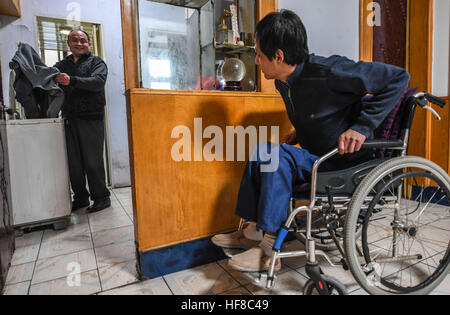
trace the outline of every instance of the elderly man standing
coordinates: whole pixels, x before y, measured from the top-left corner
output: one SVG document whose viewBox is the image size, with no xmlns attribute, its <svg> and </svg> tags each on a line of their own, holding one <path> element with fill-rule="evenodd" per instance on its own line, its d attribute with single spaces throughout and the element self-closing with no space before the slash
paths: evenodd
<svg viewBox="0 0 450 315">
<path fill-rule="evenodd" d="M 65 124 L 70 180 L 74 196 L 72 211 L 90 206 L 89 197 L 95 203 L 87 209 L 88 213 L 97 212 L 110 207 L 110 192 L 106 186 L 103 154 L 104 142 L 104 107 L 106 103 L 105 94 L 105 87 L 108 71 L 106 64 L 101 58 L 92 55 L 90 51 L 90 38 L 86 32 L 79 30 L 73 30 L 68 36 L 68 45 L 72 53 L 54 66 L 62 72 L 54 79 L 65 91 L 65 100 L 63 106 L 63 116 L 65 120 Z M 89 192 L 86 188 L 86 177 L 88 182 Z"/>
</svg>

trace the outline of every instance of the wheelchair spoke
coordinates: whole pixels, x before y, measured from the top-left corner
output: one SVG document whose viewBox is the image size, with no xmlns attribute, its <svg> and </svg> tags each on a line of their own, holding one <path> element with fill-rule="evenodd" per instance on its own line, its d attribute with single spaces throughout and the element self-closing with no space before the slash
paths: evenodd
<svg viewBox="0 0 450 315">
<path fill-rule="evenodd" d="M 419 221 L 418 220 L 425 210 L 430 203 L 431 201 L 436 195 L 438 191 L 436 189 L 436 191 L 427 203 L 419 213 L 415 220 L 415 221 Z M 441 200 L 445 197 L 442 197 L 440 201 L 443 201 Z"/>
</svg>

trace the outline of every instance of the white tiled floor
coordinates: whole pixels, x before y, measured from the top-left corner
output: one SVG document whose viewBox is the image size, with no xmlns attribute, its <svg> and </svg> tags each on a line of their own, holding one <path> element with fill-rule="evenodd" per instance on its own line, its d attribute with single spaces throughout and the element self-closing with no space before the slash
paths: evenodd
<svg viewBox="0 0 450 315">
<path fill-rule="evenodd" d="M 304 266 L 306 262 L 305 258 L 291 258 L 283 261 L 283 268 L 277 275 L 276 285 L 271 292 L 255 285 L 241 273 L 230 269 L 226 260 L 182 271 L 155 279 L 139 282 L 136 270 L 136 264 L 131 197 L 130 188 L 112 190 L 112 208 L 95 214 L 86 214 L 85 210 L 81 210 L 72 216 L 72 225 L 65 230 L 57 232 L 50 230 L 40 231 L 25 235 L 16 239 L 16 250 L 8 276 L 4 294 L 9 295 L 44 295 L 48 294 L 87 295 L 95 294 L 108 295 L 263 295 L 271 294 L 296 295 L 302 294 L 303 287 L 307 280 Z M 326 274 L 341 280 L 352 294 L 366 294 L 358 285 L 350 273 L 340 268 L 330 268 L 323 262 L 322 266 Z M 450 274 L 443 283 L 435 290 L 434 294 L 450 294 Z M 301 250 L 303 245 L 295 241 L 286 244 L 290 250 Z M 340 260 L 336 255 L 335 260 Z"/>
</svg>

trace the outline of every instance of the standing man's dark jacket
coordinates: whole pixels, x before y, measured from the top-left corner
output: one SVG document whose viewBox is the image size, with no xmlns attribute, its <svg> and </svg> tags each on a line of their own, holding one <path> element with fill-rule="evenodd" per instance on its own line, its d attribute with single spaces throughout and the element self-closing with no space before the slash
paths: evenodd
<svg viewBox="0 0 450 315">
<path fill-rule="evenodd" d="M 63 116 L 67 119 L 69 119 L 104 120 L 104 108 L 106 104 L 105 92 L 105 88 L 108 72 L 107 66 L 101 58 L 93 56 L 90 52 L 82 56 L 75 64 L 72 54 L 55 65 L 61 72 L 68 74 L 71 78 L 69 86 L 62 86 L 65 93 L 65 101 L 63 107 Z"/>
<path fill-rule="evenodd" d="M 284 100 L 289 118 L 296 130 L 298 143 L 310 153 L 321 156 L 337 148 L 339 136 L 351 128 L 372 140 L 374 130 L 378 127 L 401 99 L 408 86 L 410 76 L 406 70 L 390 65 L 379 63 L 354 62 L 345 57 L 333 56 L 328 58 L 310 55 L 307 61 L 297 66 L 296 71 L 287 79 L 287 84 L 277 80 L 276 85 Z M 367 152 L 358 152 L 354 154 L 335 157 L 339 160 L 354 161 L 367 154 Z M 363 101 L 363 97 L 368 94 L 373 94 L 372 98 Z"/>
</svg>

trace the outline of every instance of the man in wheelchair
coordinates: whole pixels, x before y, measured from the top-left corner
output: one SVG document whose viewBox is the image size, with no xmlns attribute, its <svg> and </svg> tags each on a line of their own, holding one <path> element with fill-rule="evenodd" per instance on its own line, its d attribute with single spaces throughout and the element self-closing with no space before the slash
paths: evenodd
<svg viewBox="0 0 450 315">
<path fill-rule="evenodd" d="M 390 65 L 379 63 L 356 62 L 340 56 L 322 57 L 309 53 L 306 30 L 300 18 L 293 12 L 285 10 L 267 15 L 256 27 L 256 63 L 261 69 L 267 79 L 274 79 L 276 87 L 284 100 L 288 116 L 295 130 L 285 137 L 282 145 L 261 144 L 255 149 L 254 154 L 248 163 L 241 183 L 235 214 L 249 223 L 245 228 L 234 233 L 213 236 L 212 242 L 221 247 L 247 250 L 230 258 L 229 263 L 233 269 L 245 272 L 268 271 L 273 246 L 281 227 L 287 218 L 287 212 L 294 185 L 310 182 L 313 165 L 318 158 L 338 147 L 340 154 L 321 165 L 321 171 L 330 171 L 347 168 L 360 164 L 373 158 L 373 150 L 360 150 L 366 139 L 373 139 L 374 130 L 379 126 L 402 98 L 409 83 L 409 74 L 403 69 Z M 270 162 L 264 156 L 268 151 L 272 157 L 276 154 L 279 162 L 276 170 L 265 170 L 263 166 Z M 274 270 L 281 269 L 281 262 L 277 259 Z M 302 149 L 292 146 L 299 143 Z M 364 98 L 369 93 L 372 97 Z"/>
</svg>

